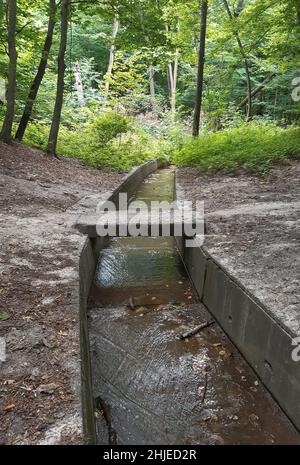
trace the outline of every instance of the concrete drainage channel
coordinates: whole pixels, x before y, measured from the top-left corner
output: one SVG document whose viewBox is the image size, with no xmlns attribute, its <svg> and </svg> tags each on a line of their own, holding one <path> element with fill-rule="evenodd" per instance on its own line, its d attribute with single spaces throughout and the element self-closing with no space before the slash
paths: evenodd
<svg viewBox="0 0 300 465">
<path fill-rule="evenodd" d="M 87 239 L 80 261 L 81 297 L 82 397 L 84 428 L 90 443 L 109 444 L 299 444 L 300 435 L 267 391 L 257 379 L 255 374 L 212 316 L 214 316 L 270 389 L 274 393 L 257 365 L 257 359 L 261 354 L 261 348 L 248 343 L 247 331 L 241 338 L 242 321 L 235 316 L 240 314 L 250 322 L 256 334 L 266 328 L 261 313 L 254 313 L 242 293 L 237 302 L 231 296 L 230 278 L 199 249 L 185 249 L 182 240 L 171 238 L 116 238 L 110 241 L 98 237 Z M 172 200 L 175 194 L 173 172 L 170 168 L 155 171 L 162 166 L 162 162 L 150 162 L 134 171 L 113 195 L 113 200 L 121 190 L 147 202 L 151 200 Z M 198 326 L 204 328 L 196 334 L 182 339 L 183 335 Z M 274 360 L 269 358 L 270 366 L 264 365 L 266 370 L 274 369 Z M 295 419 L 283 405 L 295 423 Z M 184 268 L 180 255 L 184 258 Z"/>
</svg>

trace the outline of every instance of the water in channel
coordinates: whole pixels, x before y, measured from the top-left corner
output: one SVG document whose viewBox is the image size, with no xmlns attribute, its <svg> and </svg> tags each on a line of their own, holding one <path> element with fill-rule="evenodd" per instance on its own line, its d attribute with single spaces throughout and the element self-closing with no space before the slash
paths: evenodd
<svg viewBox="0 0 300 465">
<path fill-rule="evenodd" d="M 182 340 L 178 336 L 213 318 L 199 301 L 185 270 L 173 238 L 116 238 L 101 252 L 89 303 L 89 328 L 93 383 L 97 429 L 97 440 L 99 444 L 185 445 L 198 444 L 300 444 L 300 435 L 259 381 L 252 370 L 216 322 L 190 338 Z M 172 169 L 166 168 L 158 171 L 145 180 L 136 194 L 136 199 L 148 202 L 152 200 L 173 200 L 174 176 Z"/>
</svg>

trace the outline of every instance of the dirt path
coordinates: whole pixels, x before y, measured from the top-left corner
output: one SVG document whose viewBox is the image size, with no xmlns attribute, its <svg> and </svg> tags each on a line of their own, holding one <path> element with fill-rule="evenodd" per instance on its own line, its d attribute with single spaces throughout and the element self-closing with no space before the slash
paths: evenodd
<svg viewBox="0 0 300 465">
<path fill-rule="evenodd" d="M 13 444 L 64 443 L 82 443 L 82 433 L 80 413 L 80 363 L 77 308 L 78 300 L 78 264 L 79 254 L 85 239 L 71 228 L 77 215 L 95 205 L 100 195 L 115 188 L 121 181 L 123 175 L 91 170 L 78 161 L 49 159 L 43 152 L 19 145 L 9 146 L 0 144 L 0 316 L 0 443 Z"/>
</svg>

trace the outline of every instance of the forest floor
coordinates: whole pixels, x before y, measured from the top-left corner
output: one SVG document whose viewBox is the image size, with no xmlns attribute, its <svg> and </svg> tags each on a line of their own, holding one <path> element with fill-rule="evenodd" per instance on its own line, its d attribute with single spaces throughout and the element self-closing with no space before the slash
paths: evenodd
<svg viewBox="0 0 300 465">
<path fill-rule="evenodd" d="M 204 246 L 215 259 L 236 279 L 264 304 L 274 318 L 292 335 L 300 335 L 300 291 L 299 287 L 300 267 L 300 162 L 295 161 L 286 166 L 277 166 L 268 177 L 260 177 L 241 174 L 235 177 L 221 175 L 207 176 L 193 168 L 183 168 L 178 171 L 179 198 L 190 200 L 204 200 L 207 231 Z"/>
<path fill-rule="evenodd" d="M 0 443 L 10 444 L 79 443 L 83 442 L 80 407 L 80 363 L 78 297 L 78 269 L 79 257 L 85 238 L 71 228 L 80 211 L 85 211 L 96 204 L 99 194 L 110 191 L 119 185 L 123 175 L 90 169 L 77 160 L 48 158 L 43 152 L 20 145 L 7 146 L 0 143 L 0 368 L 1 372 L 0 391 Z"/>
</svg>

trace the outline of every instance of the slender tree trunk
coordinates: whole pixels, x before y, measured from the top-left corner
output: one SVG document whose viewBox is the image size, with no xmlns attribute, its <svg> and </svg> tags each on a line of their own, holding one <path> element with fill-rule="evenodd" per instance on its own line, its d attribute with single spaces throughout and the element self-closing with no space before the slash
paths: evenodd
<svg viewBox="0 0 300 465">
<path fill-rule="evenodd" d="M 298 25 L 300 25 L 300 0 L 294 0 L 295 7 L 296 11 L 296 20 Z"/>
<path fill-rule="evenodd" d="M 155 73 L 154 66 L 151 64 L 148 69 L 149 81 L 149 86 L 150 94 L 152 101 L 152 108 L 155 112 L 155 98 L 156 94 L 155 83 L 155 78 L 154 80 Z M 149 37 L 147 34 L 145 30 L 144 23 L 144 14 L 143 10 L 140 5 L 138 6 L 139 10 L 141 28 L 145 38 L 145 41 L 149 47 L 150 41 Z"/>
<path fill-rule="evenodd" d="M 8 40 L 9 67 L 8 72 L 8 82 L 6 98 L 7 104 L 6 111 L 2 128 L 0 136 L 0 139 L 6 143 L 10 143 L 12 139 L 12 129 L 15 111 L 15 104 L 16 82 L 17 61 L 16 40 L 16 23 L 17 9 L 16 0 L 7 0 L 8 16 L 7 26 Z"/>
<path fill-rule="evenodd" d="M 193 136 L 197 137 L 199 134 L 201 115 L 203 92 L 204 69 L 205 61 L 205 54 L 206 32 L 207 24 L 208 4 L 207 0 L 202 0 L 201 9 L 201 22 L 200 39 L 200 43 L 198 57 L 198 65 L 197 80 L 195 102 L 195 106 L 193 128 Z"/>
<path fill-rule="evenodd" d="M 171 113 L 174 119 L 175 116 L 176 110 L 176 96 L 177 88 L 178 66 L 178 57 L 179 53 L 177 49 L 176 51 L 175 58 L 173 64 L 169 64 L 168 68 L 169 80 L 169 87 L 170 101 Z"/>
<path fill-rule="evenodd" d="M 112 75 L 115 53 L 115 41 L 119 30 L 120 24 L 119 17 L 116 15 L 114 19 L 113 29 L 111 39 L 111 44 L 109 58 L 109 62 L 105 79 L 104 104 L 108 100 L 110 84 L 110 79 Z"/>
<path fill-rule="evenodd" d="M 43 78 L 47 67 L 47 64 L 53 40 L 53 35 L 56 19 L 56 0 L 49 0 L 49 16 L 48 27 L 43 49 L 41 58 L 36 75 L 31 85 L 25 106 L 16 134 L 15 138 L 20 141 L 22 141 L 25 132 L 29 121 L 31 117 L 33 106 L 35 101 Z"/>
<path fill-rule="evenodd" d="M 170 64 L 169 62 L 167 71 L 168 85 L 169 94 L 170 104 L 172 99 L 172 94 L 174 86 L 173 81 L 173 67 L 171 62 Z"/>
<path fill-rule="evenodd" d="M 150 95 L 153 100 L 154 100 L 156 95 L 155 82 L 154 77 L 155 73 L 153 65 L 150 65 L 149 68 L 149 81 Z"/>
<path fill-rule="evenodd" d="M 244 62 L 244 66 L 246 75 L 247 89 L 247 101 L 248 99 L 247 108 L 247 114 L 246 119 L 248 122 L 251 118 L 252 114 L 252 90 L 251 77 L 250 68 L 247 57 L 245 53 L 243 45 L 238 33 L 235 30 L 234 34 L 236 38 L 239 49 Z M 223 3 L 228 15 L 231 20 L 233 20 L 233 16 L 230 10 L 227 0 L 223 0 Z M 243 2 L 240 2 L 239 6 L 239 10 L 236 11 L 236 16 L 238 16 L 241 12 L 243 8 Z"/>
<path fill-rule="evenodd" d="M 276 89 L 275 94 L 274 100 L 273 115 L 274 120 L 276 117 L 276 109 L 277 105 L 278 93 L 278 89 Z"/>
<path fill-rule="evenodd" d="M 80 64 L 79 61 L 76 61 L 73 68 L 75 80 L 75 88 L 77 96 L 78 101 L 80 106 L 83 107 L 84 107 L 86 102 L 85 103 L 84 91 L 81 76 Z"/>
<path fill-rule="evenodd" d="M 57 85 L 56 98 L 52 121 L 47 148 L 47 152 L 51 155 L 55 155 L 56 151 L 57 142 L 60 123 L 63 100 L 64 89 L 65 63 L 65 56 L 67 43 L 68 23 L 69 0 L 61 0 L 61 30 L 60 45 L 58 57 L 58 64 Z"/>
<path fill-rule="evenodd" d="M 268 83 L 274 78 L 276 74 L 274 73 L 273 73 L 265 79 L 261 84 L 254 89 L 253 90 L 251 94 L 252 99 L 260 92 L 261 92 Z M 240 102 L 236 109 L 238 111 L 242 109 L 248 102 L 248 94 L 247 97 Z"/>
</svg>

